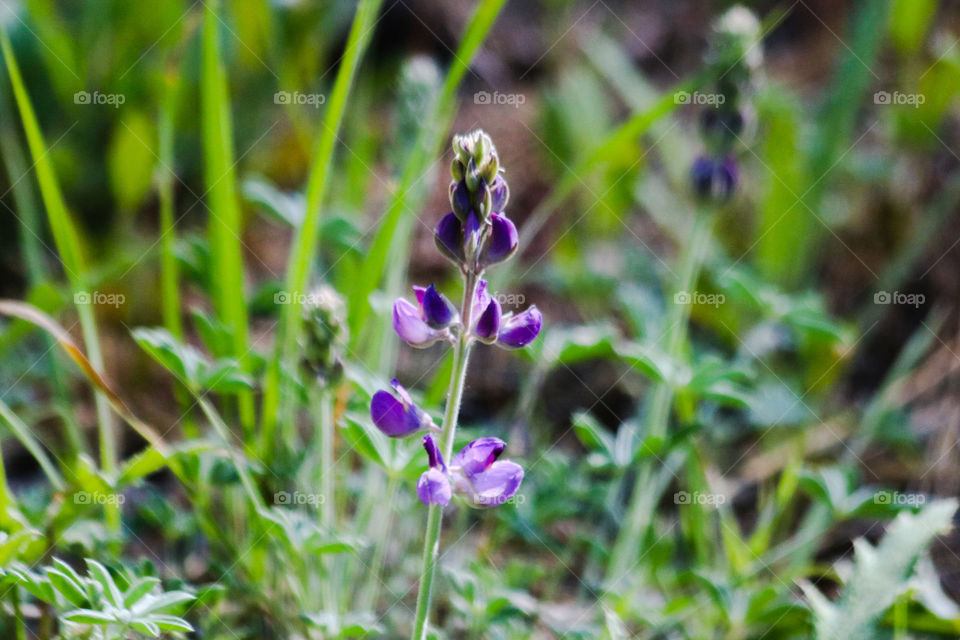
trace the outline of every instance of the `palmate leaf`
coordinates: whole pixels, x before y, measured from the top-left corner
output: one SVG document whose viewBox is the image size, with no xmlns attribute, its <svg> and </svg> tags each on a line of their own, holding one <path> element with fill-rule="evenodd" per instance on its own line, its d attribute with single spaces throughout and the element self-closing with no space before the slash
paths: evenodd
<svg viewBox="0 0 960 640">
<path fill-rule="evenodd" d="M 862 540 L 855 541 L 855 561 L 852 574 L 845 584 L 839 600 L 832 604 L 811 584 L 803 582 L 801 586 L 814 613 L 817 640 L 869 640 L 874 637 L 874 623 L 909 585 L 909 577 L 918 558 L 936 536 L 949 530 L 957 505 L 956 500 L 944 500 L 930 504 L 917 513 L 902 513 L 894 520 L 883 539 L 876 547 Z"/>
</svg>

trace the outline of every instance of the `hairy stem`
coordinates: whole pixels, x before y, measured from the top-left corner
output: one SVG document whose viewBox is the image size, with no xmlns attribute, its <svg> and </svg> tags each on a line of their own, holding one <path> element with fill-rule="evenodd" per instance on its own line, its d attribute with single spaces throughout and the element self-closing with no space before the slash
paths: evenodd
<svg viewBox="0 0 960 640">
<path fill-rule="evenodd" d="M 472 304 L 476 294 L 477 280 L 475 274 L 467 274 L 465 281 L 464 294 L 461 310 L 463 325 L 455 346 L 453 367 L 441 437 L 440 447 L 445 459 L 451 460 L 455 434 L 467 371 L 470 347 L 469 329 L 472 323 Z M 433 584 L 439 552 L 439 539 L 442 522 L 442 506 L 432 504 L 428 509 L 428 515 L 423 554 L 423 564 L 417 600 L 415 624 L 411 636 L 412 640 L 422 640 L 426 637 Z"/>
</svg>

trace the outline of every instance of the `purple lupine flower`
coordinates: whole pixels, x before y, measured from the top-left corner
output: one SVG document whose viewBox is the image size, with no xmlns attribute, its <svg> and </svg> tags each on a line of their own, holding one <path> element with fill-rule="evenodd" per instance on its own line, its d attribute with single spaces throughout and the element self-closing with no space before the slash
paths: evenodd
<svg viewBox="0 0 960 640">
<path fill-rule="evenodd" d="M 482 262 L 485 267 L 509 259 L 517 250 L 519 241 L 516 227 L 506 215 L 494 213 L 490 217 L 491 227 L 489 243 L 484 254 Z"/>
<path fill-rule="evenodd" d="M 508 314 L 501 319 L 501 327 L 496 344 L 507 349 L 519 349 L 531 343 L 539 335 L 542 325 L 542 315 L 536 306 L 532 306 L 517 315 Z"/>
<path fill-rule="evenodd" d="M 438 340 L 447 338 L 451 335 L 448 329 L 458 318 L 454 307 L 446 298 L 437 292 L 432 286 L 427 288 L 413 287 L 419 304 L 415 306 L 404 298 L 396 299 L 393 308 L 393 327 L 399 337 L 412 346 L 419 348 L 428 347 Z"/>
<path fill-rule="evenodd" d="M 425 504 L 448 505 L 452 492 L 456 493 L 468 501 L 472 506 L 487 507 L 502 505 L 515 495 L 524 477 L 524 471 L 519 464 L 505 460 L 498 460 L 506 445 L 500 438 L 486 437 L 472 441 L 458 453 L 447 467 L 433 437 L 427 434 L 422 441 L 429 457 L 430 466 L 420 477 L 417 487 L 418 498 Z"/>
<path fill-rule="evenodd" d="M 495 298 L 491 298 L 485 309 L 479 315 L 473 330 L 474 337 L 482 342 L 489 344 L 496 342 L 500 332 L 502 312 L 500 303 Z"/>
<path fill-rule="evenodd" d="M 393 379 L 391 384 L 399 398 L 387 391 L 377 391 L 372 398 L 370 410 L 371 417 L 377 428 L 386 435 L 392 437 L 404 437 L 423 429 L 436 428 L 430 416 L 413 402 L 408 392 L 397 380 Z"/>
<path fill-rule="evenodd" d="M 457 318 L 457 311 L 453 304 L 444 296 L 437 291 L 432 284 L 425 289 L 415 286 L 415 290 L 424 320 L 432 329 L 441 329 L 450 325 Z"/>
<path fill-rule="evenodd" d="M 739 171 L 735 159 L 731 156 L 720 159 L 703 156 L 699 156 L 694 162 L 691 168 L 691 179 L 695 194 L 702 199 L 710 199 L 720 203 L 727 201 L 732 195 L 738 183 Z"/>
</svg>

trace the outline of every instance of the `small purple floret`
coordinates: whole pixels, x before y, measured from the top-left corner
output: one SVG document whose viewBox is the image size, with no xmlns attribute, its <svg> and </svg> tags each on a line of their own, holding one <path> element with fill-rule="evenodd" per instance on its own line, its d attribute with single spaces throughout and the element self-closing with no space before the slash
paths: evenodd
<svg viewBox="0 0 960 640">
<path fill-rule="evenodd" d="M 502 318 L 501 327 L 497 342 L 499 346 L 509 349 L 519 349 L 531 343 L 539 334 L 542 327 L 542 315 L 536 306 L 531 306 L 520 314 Z"/>
</svg>

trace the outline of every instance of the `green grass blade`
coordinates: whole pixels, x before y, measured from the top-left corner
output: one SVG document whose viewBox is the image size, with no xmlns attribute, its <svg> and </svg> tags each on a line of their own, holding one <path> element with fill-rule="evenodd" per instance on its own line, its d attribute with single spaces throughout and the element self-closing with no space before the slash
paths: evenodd
<svg viewBox="0 0 960 640">
<path fill-rule="evenodd" d="M 6 403 L 0 400 L 0 416 L 8 425 L 15 436 L 29 453 L 34 457 L 53 488 L 58 491 L 65 490 L 65 482 L 55 466 L 38 440 L 34 437 L 30 428 Z"/>
<path fill-rule="evenodd" d="M 201 109 L 203 136 L 205 185 L 207 192 L 210 216 L 208 230 L 212 263 L 211 286 L 214 307 L 219 318 L 232 332 L 232 355 L 242 362 L 247 360 L 249 332 L 243 280 L 242 225 L 236 181 L 233 136 L 226 71 L 221 56 L 218 37 L 220 20 L 216 14 L 220 3 L 214 0 L 206 3 L 202 53 Z M 251 393 L 240 393 L 240 418 L 249 434 L 253 421 L 253 402 Z"/>
<path fill-rule="evenodd" d="M 287 291 L 293 293 L 288 304 L 283 307 L 280 334 L 280 350 L 271 366 L 266 382 L 263 413 L 263 440 L 265 444 L 271 444 L 278 420 L 282 391 L 287 385 L 280 372 L 286 371 L 295 355 L 297 339 L 301 328 L 300 322 L 301 306 L 297 293 L 305 293 L 308 283 L 310 268 L 317 250 L 321 217 L 321 207 L 329 188 L 335 146 L 357 69 L 368 44 L 382 0 L 362 0 L 358 5 L 344 55 L 339 67 L 324 119 L 316 154 L 307 183 L 305 217 L 296 234 L 288 268 L 286 283 Z M 283 400 L 284 415 L 289 414 L 288 402 Z"/>
<path fill-rule="evenodd" d="M 411 222 L 420 203 L 411 202 L 411 195 L 417 183 L 438 153 L 438 148 L 446 133 L 447 126 L 424 126 L 408 155 L 404 172 L 365 260 L 361 266 L 359 275 L 349 297 L 349 322 L 351 337 L 355 344 L 360 340 L 362 329 L 370 314 L 369 297 L 381 283 L 391 258 L 398 253 L 396 248 L 409 244 Z M 446 122 L 453 110 L 456 90 L 505 3 L 505 0 L 483 0 L 478 6 L 468 25 L 443 84 L 431 114 L 424 120 L 428 123 Z M 406 268 L 397 263 L 393 268 Z"/>
<path fill-rule="evenodd" d="M 14 127 L 14 116 L 4 87 L 0 87 L 0 152 L 7 171 L 16 208 L 16 215 L 20 232 L 19 242 L 23 252 L 29 286 L 34 287 L 48 280 L 48 267 L 44 258 L 46 249 L 42 240 L 44 229 L 40 207 L 29 180 L 23 179 L 29 172 L 26 156 Z M 49 373 L 55 399 L 63 419 L 67 438 L 74 453 L 86 450 L 86 445 L 75 420 L 68 410 L 70 403 L 64 366 L 55 358 L 49 358 Z M 44 343 L 50 348 L 54 343 L 47 338 Z"/>
<path fill-rule="evenodd" d="M 62 262 L 74 294 L 86 293 L 86 270 L 82 256 L 80 238 L 72 219 L 68 212 L 53 169 L 45 142 L 24 84 L 6 30 L 0 28 L 0 42 L 24 129 L 53 236 Z M 95 398 L 96 408 L 99 424 L 99 437 L 101 464 L 104 472 L 112 476 L 116 469 L 116 442 L 113 419 L 110 412 L 109 403 L 102 393 L 97 392 Z M 99 370 L 103 370 L 103 359 L 92 304 L 78 304 L 77 308 L 84 341 L 91 363 Z M 108 508 L 107 513 L 112 526 L 119 527 L 119 510 Z"/>
</svg>

